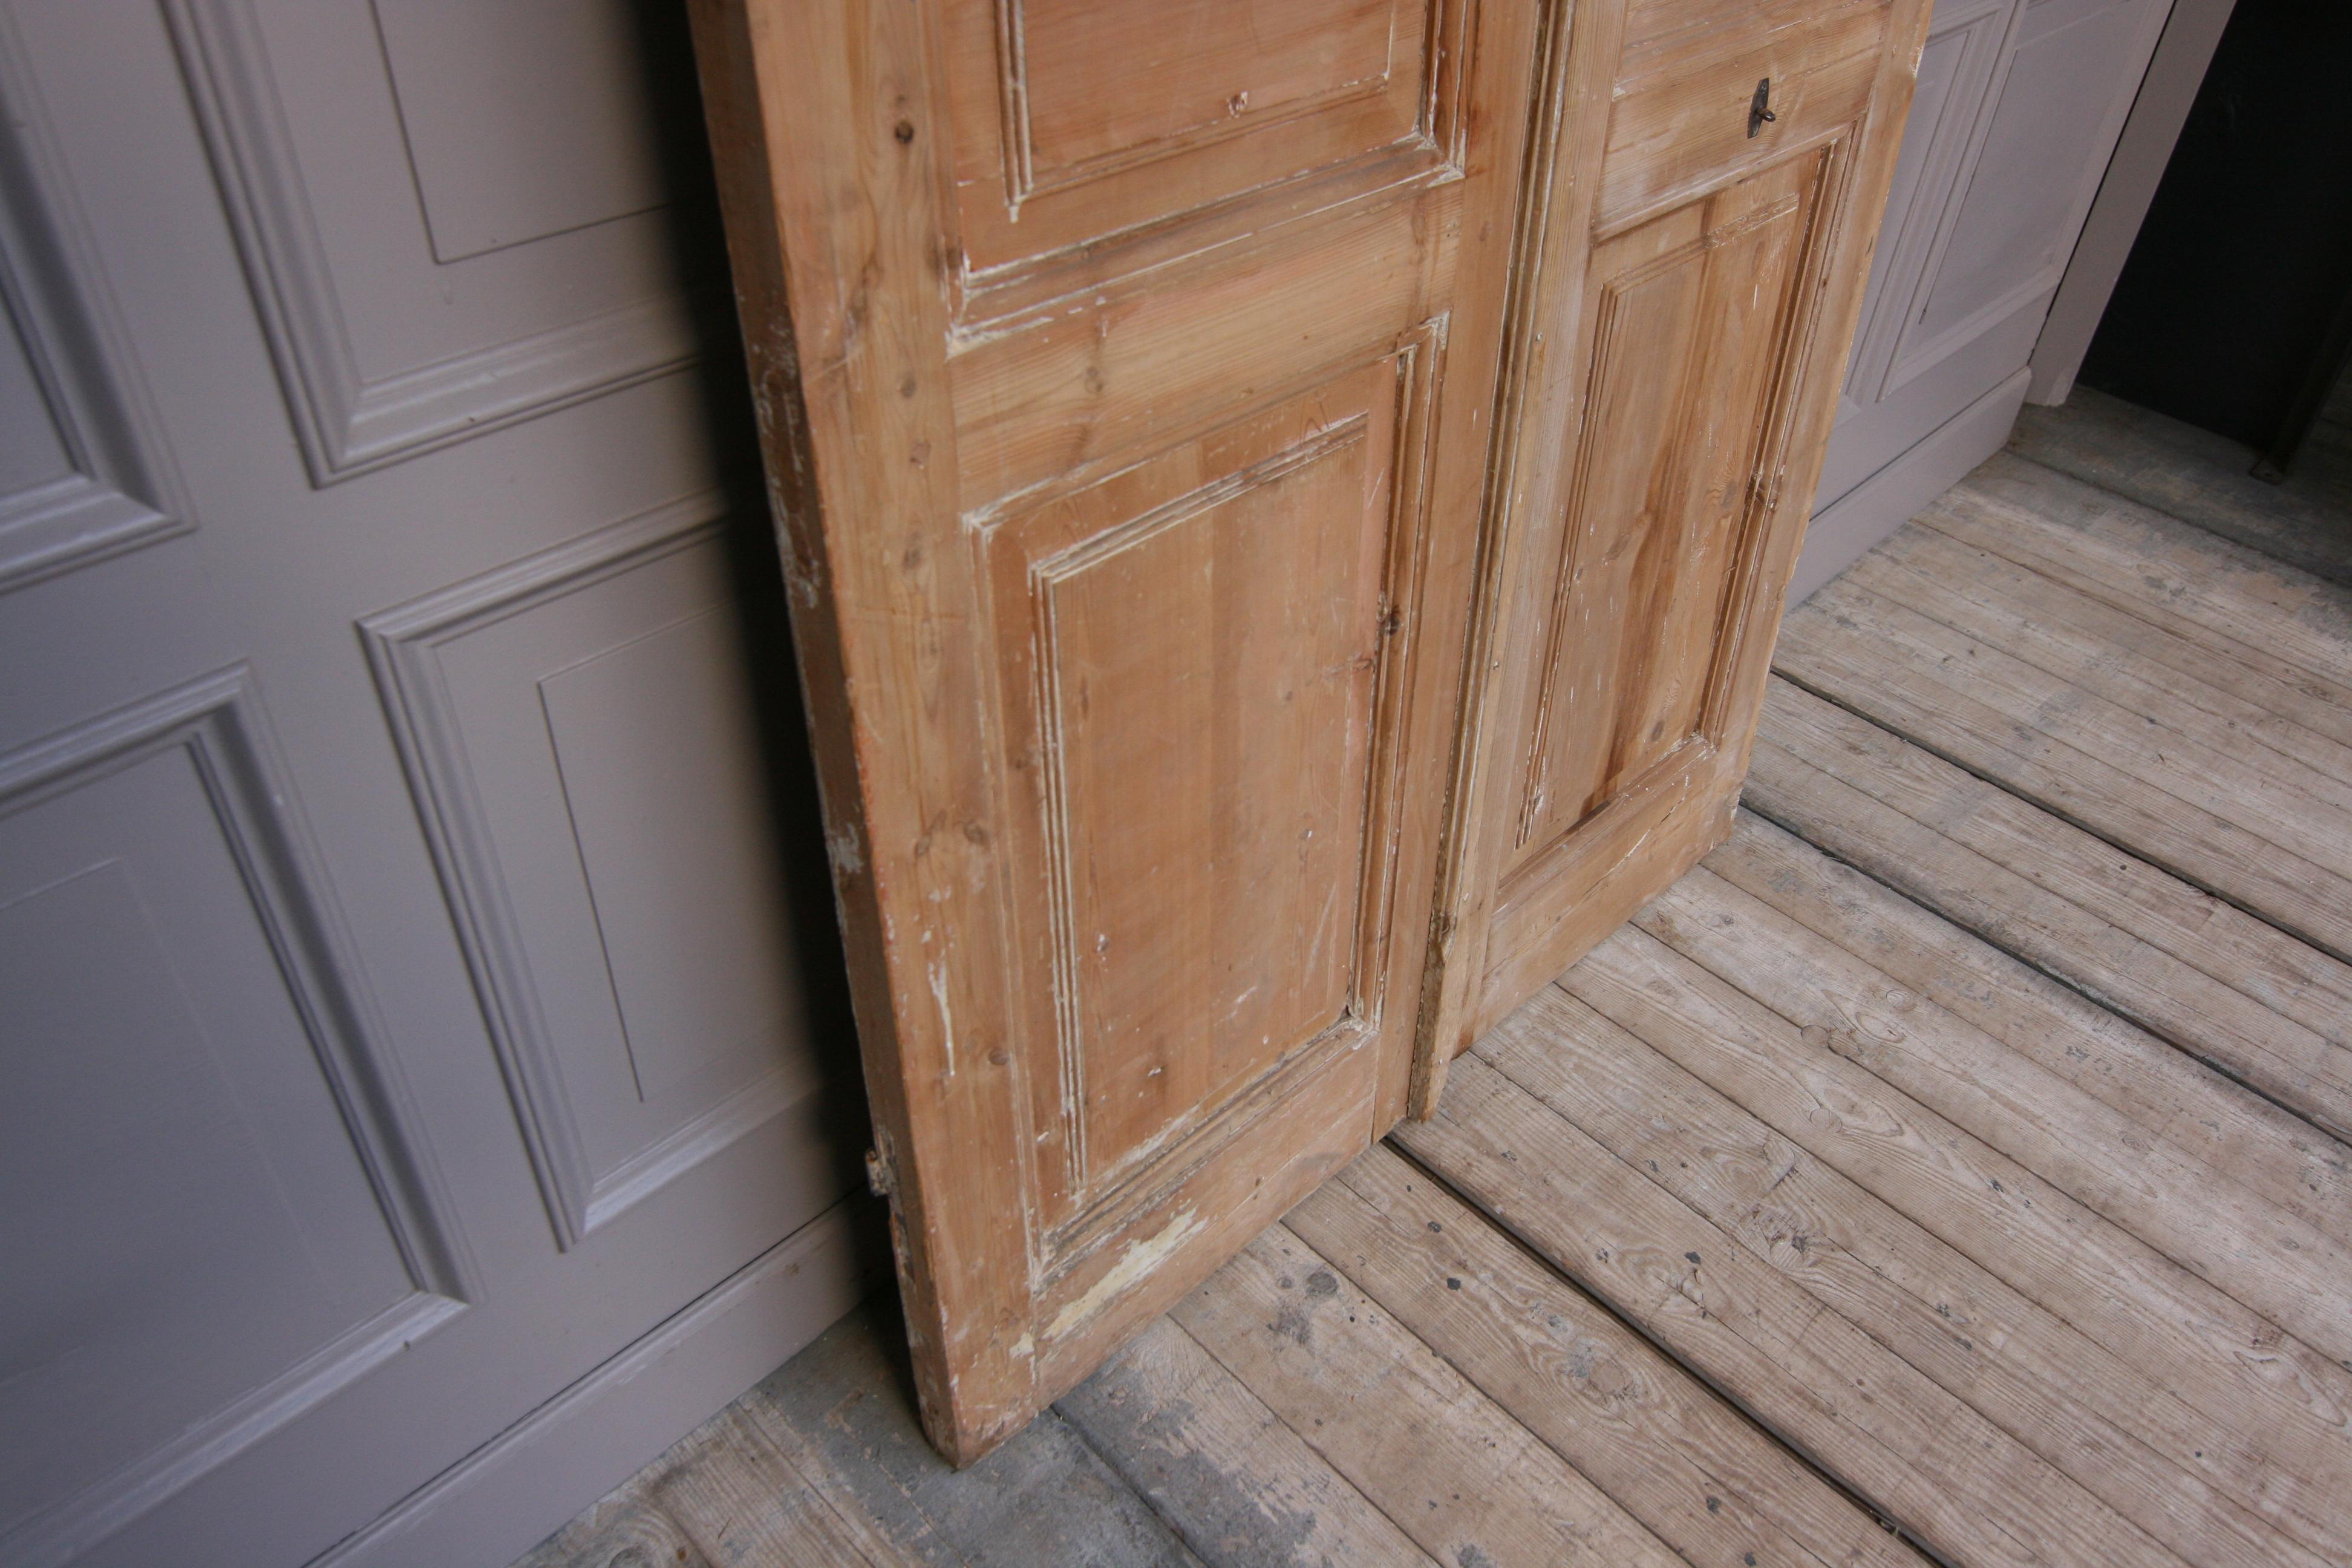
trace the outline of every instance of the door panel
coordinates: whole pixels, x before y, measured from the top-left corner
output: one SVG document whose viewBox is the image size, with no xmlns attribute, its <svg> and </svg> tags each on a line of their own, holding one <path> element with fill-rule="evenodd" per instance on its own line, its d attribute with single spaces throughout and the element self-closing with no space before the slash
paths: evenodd
<svg viewBox="0 0 2352 1568">
<path fill-rule="evenodd" d="M 1630 23 L 1623 66 L 1613 89 L 1594 226 L 1605 230 L 1717 183 L 1730 171 L 1776 160 L 1790 148 L 1847 128 L 1864 109 L 1877 76 L 1886 25 L 1883 0 L 1781 0 L 1718 16 L 1719 7 L 1689 4 L 1647 7 Z M 1749 135 L 1748 116 L 1723 106 L 1745 107 L 1762 79 L 1772 83 L 1770 134 Z"/>
<path fill-rule="evenodd" d="M 1720 741 L 1703 721 L 1730 627 L 1726 622 L 1732 585 L 1751 570 L 1759 508 L 1779 446 L 1772 405 L 1803 318 L 1796 294 L 1829 155 L 1818 153 L 1789 161 L 1603 243 L 1592 256 L 1589 409 L 1555 576 L 1560 591 L 1544 642 L 1548 651 L 1532 715 L 1514 867 L 1583 821 L 1672 757 L 1676 766 L 1696 766 Z"/>
<path fill-rule="evenodd" d="M 0 986 L 8 999 L 9 1071 L 0 1160 L 12 1281 L 0 1325 L 11 1368 L 0 1536 L 12 1562 L 53 1559 L 83 1544 L 94 1517 L 123 1518 L 166 1494 L 211 1450 L 245 1447 L 301 1406 L 331 1398 L 458 1312 L 468 1294 L 441 1194 L 419 1199 L 417 1151 L 386 1097 L 379 1043 L 353 1029 L 340 961 L 320 934 L 317 896 L 268 787 L 249 677 L 229 670 L 0 759 Z"/>
<path fill-rule="evenodd" d="M 1711 0 L 1654 0 L 1618 12 L 1586 6 L 1573 25 L 1557 161 L 1541 176 L 1549 198 L 1516 264 L 1529 295 L 1502 397 L 1498 546 L 1479 637 L 1484 680 L 1469 696 L 1423 1054 L 1416 1065 L 1415 1110 L 1433 1106 L 1447 1060 L 1696 861 L 1726 831 L 1744 772 L 1758 699 L 1854 317 L 1925 28 L 1925 0 L 1727 6 Z M 1769 121 L 1749 113 L 1759 82 L 1769 82 Z"/>
<path fill-rule="evenodd" d="M 704 0 L 696 19 L 819 743 L 877 1125 L 877 1178 L 890 1190 L 927 1426 L 950 1457 L 979 1455 L 1396 1119 L 1405 1098 L 1471 575 L 1536 18 L 1530 5 L 1189 0 L 1181 6 L 938 0 L 919 8 Z"/>
<path fill-rule="evenodd" d="M 1418 542 L 1391 538 L 1397 517 L 1394 449 L 1412 363 L 1382 360 L 992 528 L 986 542 L 1012 795 L 1024 861 L 1042 873 L 1021 906 L 1030 1037 L 1054 1043 L 1034 1079 L 1043 1220 L 1055 1227 L 1150 1160 L 1180 1163 L 1234 1098 L 1298 1052 L 1344 1058 L 1377 1029 L 1383 879 L 1368 854 L 1373 820 L 1394 811 L 1374 772 L 1381 662 L 1390 559 Z"/>
<path fill-rule="evenodd" d="M 659 182 L 644 59 L 651 37 L 613 0 L 572 0 L 529 22 L 446 0 L 389 0 L 380 7 L 277 0 L 167 0 L 233 214 L 249 252 L 263 318 L 314 479 L 325 485 L 682 365 L 696 350 Z"/>
<path fill-rule="evenodd" d="M 1952 337 L 2013 310 L 2023 297 L 2046 298 L 2056 287 L 2120 126 L 2119 111 L 2142 71 L 2163 7 L 2137 0 L 2036 0 L 2020 13 L 1985 138 L 1914 320 L 1907 326 L 1888 384 L 1891 393 L 1948 349 Z"/>
<path fill-rule="evenodd" d="M 1077 249 L 1111 238 L 1183 255 L 1217 237 L 1244 236 L 1259 225 L 1285 185 L 1311 184 L 1313 205 L 1446 165 L 1455 146 L 1469 6 L 1453 0 L 1202 0 L 1149 5 L 1066 0 L 1008 5 L 993 0 L 942 0 L 938 8 L 962 264 L 959 286 L 976 298 L 1025 299 L 1102 276 Z M 1148 234 L 1172 226 L 1189 233 Z"/>
<path fill-rule="evenodd" d="M 787 1042 L 809 1006 L 784 909 L 772 887 L 783 858 L 772 807 L 764 792 L 752 691 L 737 658 L 745 638 L 719 521 L 694 504 L 666 509 L 364 620 L 360 626 L 485 1008 L 555 1243 L 569 1250 L 677 1180 L 802 1194 L 783 1211 L 796 1224 L 833 1196 L 811 1129 L 822 1078 Z"/>
</svg>

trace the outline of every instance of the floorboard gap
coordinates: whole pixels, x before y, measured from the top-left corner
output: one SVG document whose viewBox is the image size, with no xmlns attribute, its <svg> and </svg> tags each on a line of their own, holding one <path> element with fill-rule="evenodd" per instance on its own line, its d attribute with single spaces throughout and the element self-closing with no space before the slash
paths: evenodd
<svg viewBox="0 0 2352 1568">
<path fill-rule="evenodd" d="M 1685 1373 L 1751 1429 L 1791 1457 L 1834 1493 L 1843 1498 L 1910 1550 L 1944 1568 L 1960 1568 L 1906 1530 L 1864 1493 L 1859 1491 L 1802 1444 L 1793 1441 L 1669 1345 L 1657 1339 L 1605 1298 L 1594 1292 L 1440 1169 L 1415 1154 L 1394 1138 L 1387 1138 L 1382 1144 L 1426 1179 L 1480 1216 L 1489 1228 L 1541 1270 Z"/>
<path fill-rule="evenodd" d="M 2307 931 L 2290 926 L 2152 850 L 2122 840 L 2063 808 L 2060 805 L 1981 769 L 1932 742 L 1888 723 L 1827 688 L 1774 666 L 1771 677 L 1832 706 L 2000 791 L 2235 910 L 2287 938 L 2344 963 L 2352 963 L 2352 953 Z"/>
<path fill-rule="evenodd" d="M 2000 934 L 1951 913 L 1811 837 L 1801 826 L 1744 798 L 1739 808 L 1801 840 L 1829 860 L 1853 872 L 1932 918 L 1939 920 L 2046 979 L 2093 1007 L 2111 1015 L 2185 1056 L 2219 1077 L 2331 1142 L 2345 1142 L 2335 1131 L 2313 1120 L 2304 1110 L 2283 1100 L 2223 1061 L 2208 1055 L 2195 1040 L 2185 1040 L 2154 1022 L 2126 1012 L 2113 1000 L 2096 994 L 2082 983 L 2001 940 Z M 2326 952 L 2298 934 L 2264 921 L 2264 925 L 2284 936 Z M 2251 916 L 2255 912 L 2224 898 L 2229 906 Z M 2124 854 L 2131 851 L 2103 839 Z M 2142 863 L 2162 869 L 2157 863 L 2142 859 Z M 2218 898 L 2210 889 L 2198 889 Z"/>
</svg>

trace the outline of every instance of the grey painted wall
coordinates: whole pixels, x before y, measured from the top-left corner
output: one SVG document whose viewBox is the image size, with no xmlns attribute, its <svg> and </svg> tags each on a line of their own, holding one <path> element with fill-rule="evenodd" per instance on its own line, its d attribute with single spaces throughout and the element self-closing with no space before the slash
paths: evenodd
<svg viewBox="0 0 2352 1568">
<path fill-rule="evenodd" d="M 2030 362 L 2173 0 L 1938 0 L 1812 521 L 1789 594 L 1792 605 L 1825 583 L 2001 445 L 2027 393 Z"/>
<path fill-rule="evenodd" d="M 0 0 L 0 1562 L 139 1565 L 503 1563 L 794 1350 L 851 1302 L 874 1262 L 856 1177 L 865 1125 L 783 617 L 750 445 L 681 16 L 624 0 Z"/>
</svg>

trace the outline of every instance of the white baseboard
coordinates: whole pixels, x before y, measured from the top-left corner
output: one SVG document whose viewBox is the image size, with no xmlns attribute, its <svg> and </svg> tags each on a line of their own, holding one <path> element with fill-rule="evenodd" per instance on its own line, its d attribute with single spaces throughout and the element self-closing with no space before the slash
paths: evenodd
<svg viewBox="0 0 2352 1568">
<path fill-rule="evenodd" d="M 2022 368 L 1845 493 L 1814 512 L 1786 600 L 1791 608 L 1830 581 L 2005 444 L 2024 400 L 2032 372 Z"/>
<path fill-rule="evenodd" d="M 870 1256 L 881 1222 L 872 1201 L 858 1194 L 835 1205 L 313 1563 L 310 1568 L 503 1568 L 745 1391 L 851 1309 L 887 1273 L 887 1260 Z"/>
</svg>

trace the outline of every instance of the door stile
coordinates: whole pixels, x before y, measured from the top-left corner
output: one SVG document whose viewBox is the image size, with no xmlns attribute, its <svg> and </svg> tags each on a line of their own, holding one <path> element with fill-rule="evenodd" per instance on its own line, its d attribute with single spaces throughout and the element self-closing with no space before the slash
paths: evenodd
<svg viewBox="0 0 2352 1568">
<path fill-rule="evenodd" d="M 876 1138 L 875 1182 L 888 1196 L 904 1311 L 926 1430 L 944 1456 L 966 1463 L 1034 1415 L 1028 1325 L 1035 1239 L 1028 1170 L 1013 1153 L 1027 1132 L 1008 1050 L 989 1025 L 1007 1016 L 984 692 L 987 668 L 969 641 L 980 589 L 969 552 L 936 546 L 957 515 L 955 426 L 946 366 L 953 232 L 936 65 L 926 7 L 830 0 L 767 5 L 694 0 L 691 7 L 751 375 L 811 726 Z"/>
<path fill-rule="evenodd" d="M 1529 443 L 1580 427 L 1587 351 L 1581 333 L 1591 209 L 1599 187 L 1616 60 L 1622 52 L 1627 7 L 1617 4 L 1576 4 L 1547 13 L 1542 100 L 1530 121 L 1512 261 L 1506 355 L 1497 384 L 1489 483 L 1484 507 L 1484 554 L 1465 668 L 1432 948 L 1405 1112 L 1421 1121 L 1433 1115 L 1451 1060 L 1475 1042 L 1500 860 L 1507 850 L 1509 817 L 1491 810 L 1496 768 L 1507 760 L 1532 672 L 1528 661 L 1508 657 L 1513 630 L 1533 612 L 1526 597 L 1549 588 L 1529 563 L 1534 521 L 1559 510 L 1573 477 L 1570 464 L 1525 453 Z"/>
</svg>

